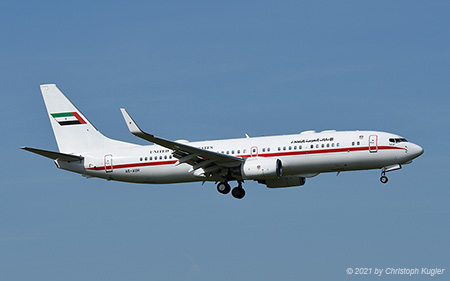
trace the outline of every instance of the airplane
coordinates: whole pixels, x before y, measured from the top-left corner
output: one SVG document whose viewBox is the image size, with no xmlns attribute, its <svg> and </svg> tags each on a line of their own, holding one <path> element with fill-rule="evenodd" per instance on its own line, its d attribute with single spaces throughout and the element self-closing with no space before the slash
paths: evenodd
<svg viewBox="0 0 450 281">
<path fill-rule="evenodd" d="M 45 84 L 40 86 L 50 121 L 58 146 L 58 152 L 27 147 L 20 148 L 53 159 L 58 168 L 81 174 L 87 178 L 94 177 L 117 181 L 147 184 L 163 184 L 193 182 L 215 182 L 218 192 L 225 195 L 231 191 L 233 198 L 241 199 L 245 197 L 244 181 L 252 180 L 271 188 L 279 188 L 301 186 L 305 184 L 306 180 L 322 173 L 353 171 L 360 170 L 381 169 L 380 182 L 387 183 L 386 173 L 400 169 L 424 152 L 423 148 L 395 134 L 376 131 L 341 131 L 329 130 L 320 132 L 306 131 L 297 134 L 257 137 L 248 137 L 236 139 L 213 140 L 190 142 L 186 140 L 173 141 L 144 132 L 131 117 L 125 109 L 120 109 L 130 132 L 134 135 L 154 144 L 151 145 L 139 145 L 111 139 L 102 135 L 59 89 L 55 84 Z M 238 185 L 231 190 L 230 182 L 236 181 Z"/>
</svg>

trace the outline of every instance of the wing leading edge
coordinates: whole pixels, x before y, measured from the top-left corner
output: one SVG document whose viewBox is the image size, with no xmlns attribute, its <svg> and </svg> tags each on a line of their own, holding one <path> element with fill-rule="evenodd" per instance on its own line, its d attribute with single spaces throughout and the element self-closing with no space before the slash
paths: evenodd
<svg viewBox="0 0 450 281">
<path fill-rule="evenodd" d="M 173 156 L 179 160 L 177 165 L 184 163 L 186 163 L 192 166 L 191 172 L 199 170 L 202 171 L 197 175 L 205 176 L 209 176 L 221 170 L 221 168 L 231 168 L 240 166 L 245 159 L 242 158 L 223 154 L 207 150 L 202 149 L 182 143 L 177 142 L 157 137 L 141 130 L 125 109 L 121 108 L 121 112 L 130 131 L 134 135 L 153 143 L 160 145 L 169 149 L 173 150 Z"/>
</svg>

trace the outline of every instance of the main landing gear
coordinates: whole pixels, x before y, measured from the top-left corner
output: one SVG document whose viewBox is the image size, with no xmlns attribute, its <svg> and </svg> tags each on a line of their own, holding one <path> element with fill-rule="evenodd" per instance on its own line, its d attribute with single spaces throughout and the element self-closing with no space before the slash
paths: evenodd
<svg viewBox="0 0 450 281">
<path fill-rule="evenodd" d="M 217 188 L 218 192 L 223 194 L 227 194 L 229 193 L 231 189 L 230 185 L 226 182 L 220 182 L 217 186 Z"/>
<path fill-rule="evenodd" d="M 232 192 L 232 196 L 237 199 L 242 199 L 245 195 L 245 191 L 242 187 L 241 183 L 239 183 L 239 185 L 237 187 L 233 188 Z"/>
<path fill-rule="evenodd" d="M 245 191 L 242 187 L 242 182 L 240 181 L 238 181 L 238 186 L 233 188 L 232 192 L 232 196 L 237 199 L 242 199 L 245 195 Z M 227 181 L 224 181 L 217 184 L 217 189 L 219 193 L 223 194 L 227 194 L 230 192 L 231 188 Z"/>
</svg>

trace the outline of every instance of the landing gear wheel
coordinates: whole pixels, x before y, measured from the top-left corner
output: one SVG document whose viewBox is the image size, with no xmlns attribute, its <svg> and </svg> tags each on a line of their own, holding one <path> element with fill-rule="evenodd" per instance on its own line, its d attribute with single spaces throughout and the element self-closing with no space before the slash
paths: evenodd
<svg viewBox="0 0 450 281">
<path fill-rule="evenodd" d="M 231 189 L 230 185 L 226 182 L 220 182 L 217 186 L 217 188 L 218 192 L 223 194 L 227 194 L 229 193 Z"/>
<path fill-rule="evenodd" d="M 388 182 L 388 178 L 387 177 L 383 175 L 383 177 L 382 175 L 380 179 L 381 183 L 386 184 Z"/>
<path fill-rule="evenodd" d="M 233 188 L 232 192 L 232 196 L 237 199 L 242 199 L 245 195 L 245 191 L 242 187 L 238 186 L 238 187 Z"/>
</svg>

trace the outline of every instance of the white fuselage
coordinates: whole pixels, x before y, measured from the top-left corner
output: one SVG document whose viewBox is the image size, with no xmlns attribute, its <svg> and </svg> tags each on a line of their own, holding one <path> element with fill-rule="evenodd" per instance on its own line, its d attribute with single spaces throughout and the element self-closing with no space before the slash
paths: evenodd
<svg viewBox="0 0 450 281">
<path fill-rule="evenodd" d="M 417 145 L 409 142 L 394 134 L 372 131 L 348 131 L 344 132 L 326 131 L 318 133 L 310 131 L 298 134 L 275 136 L 234 139 L 193 142 L 179 141 L 194 147 L 227 155 L 231 155 L 247 159 L 253 157 L 276 158 L 282 162 L 282 176 L 294 176 L 311 177 L 320 173 L 359 170 L 377 169 L 398 164 L 406 164 L 421 154 L 423 150 Z M 121 181 L 139 183 L 172 183 L 202 181 L 221 181 L 222 177 L 216 176 L 207 178 L 191 166 L 185 163 L 179 164 L 177 159 L 172 156 L 172 150 L 156 145 L 139 146 L 130 144 L 129 148 L 125 147 L 82 153 L 84 160 L 71 162 L 57 161 L 58 167 L 89 176 Z M 237 180 L 245 180 L 245 177 L 235 176 Z"/>
</svg>

